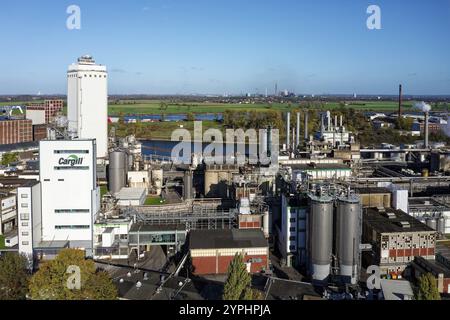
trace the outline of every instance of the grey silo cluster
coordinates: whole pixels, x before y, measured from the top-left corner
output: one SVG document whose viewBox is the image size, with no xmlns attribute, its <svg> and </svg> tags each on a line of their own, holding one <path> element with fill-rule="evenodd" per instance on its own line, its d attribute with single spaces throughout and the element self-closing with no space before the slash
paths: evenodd
<svg viewBox="0 0 450 320">
<path fill-rule="evenodd" d="M 356 195 L 350 193 L 336 197 L 320 190 L 319 192 L 309 194 L 310 204 L 310 208 L 308 218 L 308 233 L 307 238 L 308 243 L 309 269 L 313 281 L 326 282 L 334 269 L 336 270 L 335 274 L 340 276 L 343 282 L 354 284 L 358 281 L 360 260 L 360 250 L 362 227 L 362 210 L 360 198 Z"/>
<path fill-rule="evenodd" d="M 126 152 L 121 150 L 114 150 L 109 155 L 109 168 L 108 172 L 109 180 L 108 178 L 109 186 L 109 191 L 113 194 L 118 193 L 122 188 L 126 186 L 127 182 L 128 160 L 128 156 Z"/>
</svg>

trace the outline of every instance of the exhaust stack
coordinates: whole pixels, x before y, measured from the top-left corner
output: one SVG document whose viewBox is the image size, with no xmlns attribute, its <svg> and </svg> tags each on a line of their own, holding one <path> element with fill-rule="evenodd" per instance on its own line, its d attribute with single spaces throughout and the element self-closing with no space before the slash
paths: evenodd
<svg viewBox="0 0 450 320">
<path fill-rule="evenodd" d="M 286 130 L 287 134 L 286 141 L 286 147 L 289 151 L 290 145 L 290 118 L 291 114 L 289 111 L 287 114 L 287 122 L 286 127 L 287 125 Z"/>
<path fill-rule="evenodd" d="M 425 122 L 424 133 L 425 139 L 424 143 L 425 145 L 425 149 L 428 149 L 429 147 L 429 111 L 425 112 Z"/>
<path fill-rule="evenodd" d="M 301 117 L 300 119 L 300 114 L 298 111 L 297 116 L 297 122 L 296 139 L 296 146 L 297 148 L 300 144 L 300 125 Z"/>
<path fill-rule="evenodd" d="M 398 119 L 400 119 L 402 115 L 402 105 L 403 101 L 401 100 L 403 100 L 402 93 L 402 86 L 400 83 L 399 88 L 399 102 L 398 115 Z"/>
<path fill-rule="evenodd" d="M 308 125 L 309 117 L 309 113 L 307 112 L 305 112 L 304 118 L 305 123 L 304 127 L 305 129 L 305 133 L 304 137 L 305 141 L 308 141 L 309 139 Z"/>
</svg>

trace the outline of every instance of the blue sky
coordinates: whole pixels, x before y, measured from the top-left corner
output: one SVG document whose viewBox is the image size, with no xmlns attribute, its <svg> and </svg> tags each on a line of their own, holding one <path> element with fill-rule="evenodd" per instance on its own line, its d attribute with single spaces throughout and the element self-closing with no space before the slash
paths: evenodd
<svg viewBox="0 0 450 320">
<path fill-rule="evenodd" d="M 280 90 L 287 89 L 298 93 L 319 94 L 327 93 L 396 94 L 398 84 L 403 82 L 406 94 L 450 94 L 450 0 L 307 0 L 115 0 L 77 0 L 4 1 L 0 3 L 0 94 L 43 93 L 66 93 L 66 69 L 78 56 L 88 53 L 93 55 L 98 63 L 107 65 L 110 73 L 109 90 L 111 94 L 131 94 L 240 93 L 273 91 L 276 80 Z M 367 8 L 371 3 L 381 7 L 382 30 L 370 30 L 366 28 Z M 81 30 L 66 29 L 67 6 L 75 4 L 81 7 Z"/>
</svg>

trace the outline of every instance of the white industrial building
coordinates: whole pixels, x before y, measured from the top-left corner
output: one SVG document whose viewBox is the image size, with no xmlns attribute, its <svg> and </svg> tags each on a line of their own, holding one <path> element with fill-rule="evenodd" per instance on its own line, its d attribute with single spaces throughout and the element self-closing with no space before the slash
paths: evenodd
<svg viewBox="0 0 450 320">
<path fill-rule="evenodd" d="M 107 111 L 108 106 L 107 79 L 108 76 L 106 66 L 97 65 L 91 56 L 84 56 L 79 58 L 77 64 L 73 64 L 69 67 L 67 75 L 68 79 L 68 98 L 67 96 L 68 111 L 69 131 L 73 132 L 79 139 L 96 139 L 97 143 L 97 158 L 105 158 L 108 152 Z"/>
<path fill-rule="evenodd" d="M 117 193 L 116 197 L 118 201 L 117 204 L 120 206 L 140 206 L 144 204 L 146 200 L 148 194 L 147 189 L 143 188 L 122 188 L 118 194 Z"/>
<path fill-rule="evenodd" d="M 40 183 L 18 188 L 19 214 L 19 251 L 28 255 L 32 254 L 41 258 L 48 258 L 56 254 L 61 248 L 70 247 L 85 250 L 87 256 L 92 256 L 93 242 L 93 224 L 100 208 L 100 190 L 97 186 L 96 177 L 96 147 L 95 140 L 57 140 L 55 141 L 40 141 Z"/>
</svg>

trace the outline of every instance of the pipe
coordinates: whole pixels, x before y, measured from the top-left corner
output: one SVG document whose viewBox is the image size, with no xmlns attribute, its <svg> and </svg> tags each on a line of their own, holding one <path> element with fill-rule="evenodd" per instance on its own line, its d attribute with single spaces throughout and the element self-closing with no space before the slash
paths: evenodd
<svg viewBox="0 0 450 320">
<path fill-rule="evenodd" d="M 300 120 L 301 122 L 300 114 L 301 113 L 297 112 L 297 124 L 296 141 L 296 146 L 298 147 L 300 144 Z"/>
<path fill-rule="evenodd" d="M 304 124 L 305 129 L 305 133 L 304 137 L 305 141 L 308 141 L 309 139 L 308 122 L 309 120 L 309 113 L 307 112 L 306 111 L 304 116 L 305 118 L 305 126 Z"/>
<path fill-rule="evenodd" d="M 399 121 L 402 115 L 402 86 L 400 83 L 399 88 L 399 101 L 398 116 Z"/>
<path fill-rule="evenodd" d="M 341 129 L 343 126 L 343 117 L 344 116 L 340 115 L 340 125 Z"/>
<path fill-rule="evenodd" d="M 429 112 L 425 112 L 425 125 L 424 129 L 425 141 L 424 140 L 425 146 L 424 144 L 425 149 L 428 149 L 429 147 Z"/>
<path fill-rule="evenodd" d="M 287 130 L 286 144 L 286 148 L 289 149 L 290 147 L 290 115 L 291 115 L 289 111 L 287 114 L 287 122 L 286 127 L 287 125 L 286 132 Z"/>
</svg>

